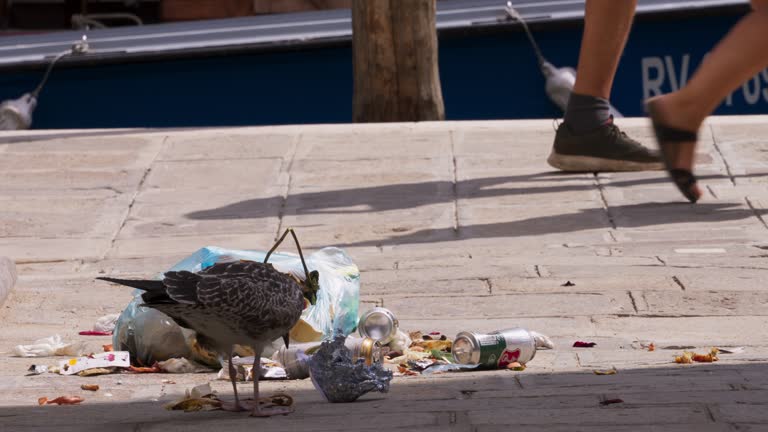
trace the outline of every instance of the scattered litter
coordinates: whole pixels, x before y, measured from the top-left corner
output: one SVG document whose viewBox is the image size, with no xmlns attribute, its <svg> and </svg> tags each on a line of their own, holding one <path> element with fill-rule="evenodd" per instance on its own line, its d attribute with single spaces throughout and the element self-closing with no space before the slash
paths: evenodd
<svg viewBox="0 0 768 432">
<path fill-rule="evenodd" d="M 309 361 L 310 357 L 305 353 L 306 346 L 294 346 L 290 348 L 283 346 L 273 354 L 272 359 L 283 366 L 288 379 L 304 379 L 310 377 L 309 366 Z"/>
<path fill-rule="evenodd" d="M 100 385 L 92 384 L 82 384 L 81 387 L 82 390 L 91 391 L 98 391 L 100 387 L 98 386 Z"/>
<path fill-rule="evenodd" d="M 194 373 L 209 372 L 212 370 L 207 367 L 191 361 L 185 358 L 172 358 L 164 361 L 156 362 L 162 372 L 171 373 Z"/>
<path fill-rule="evenodd" d="M 339 335 L 332 341 L 323 342 L 310 361 L 311 378 L 315 386 L 329 402 L 350 402 L 354 401 L 364 394 L 371 391 L 388 392 L 393 373 L 384 369 L 380 363 L 375 362 L 370 366 L 365 365 L 365 360 L 359 359 L 353 362 L 350 350 L 345 346 L 346 337 Z"/>
<path fill-rule="evenodd" d="M 442 351 L 450 351 L 452 347 L 453 343 L 451 340 L 416 340 L 418 341 L 413 341 L 409 348 L 414 351 L 417 347 L 424 351 L 431 351 L 435 350 Z"/>
<path fill-rule="evenodd" d="M 655 351 L 655 347 L 654 343 L 650 343 L 647 348 L 649 352 L 651 352 Z"/>
<path fill-rule="evenodd" d="M 554 344 L 549 337 L 535 331 L 528 331 L 534 339 L 537 350 L 540 349 L 554 349 L 555 345 Z"/>
<path fill-rule="evenodd" d="M 176 384 L 176 382 L 171 380 L 165 379 L 160 382 L 163 384 Z"/>
<path fill-rule="evenodd" d="M 469 365 L 461 364 L 457 364 L 436 364 L 426 369 L 422 373 L 422 375 L 439 374 L 449 372 L 466 371 L 470 371 L 479 369 L 481 365 L 477 364 Z"/>
<path fill-rule="evenodd" d="M 77 375 L 83 377 L 95 376 L 102 375 L 111 374 L 116 372 L 116 368 L 91 368 L 78 372 Z"/>
<path fill-rule="evenodd" d="M 111 335 L 115 328 L 118 319 L 121 314 L 108 314 L 97 319 L 96 323 L 94 324 L 93 331 L 107 333 Z"/>
<path fill-rule="evenodd" d="M 569 280 L 565 283 L 560 286 L 567 287 L 571 287 L 577 285 Z"/>
<path fill-rule="evenodd" d="M 101 346 L 104 352 L 112 352 L 113 350 L 113 344 L 106 344 Z"/>
<path fill-rule="evenodd" d="M 578 348 L 591 348 L 597 345 L 595 342 L 593 342 L 575 341 L 577 342 L 574 342 L 573 347 Z"/>
<path fill-rule="evenodd" d="M 19 345 L 14 348 L 13 352 L 16 357 L 36 357 L 59 356 L 78 356 L 84 354 L 85 343 L 81 342 L 70 344 L 64 343 L 59 335 L 55 335 L 50 337 L 37 340 L 32 345 Z"/>
<path fill-rule="evenodd" d="M 113 394 L 109 393 L 104 393 L 104 396 L 107 397 L 113 397 Z"/>
<path fill-rule="evenodd" d="M 718 348 L 719 353 L 730 354 L 738 354 L 742 353 L 746 351 L 746 347 L 733 347 L 729 348 Z"/>
<path fill-rule="evenodd" d="M 524 371 L 526 367 L 526 366 L 518 362 L 512 362 L 514 363 L 510 363 L 507 367 L 507 369 L 515 371 Z"/>
<path fill-rule="evenodd" d="M 89 369 L 100 368 L 120 367 L 125 368 L 130 367 L 129 354 L 125 351 L 112 352 L 93 354 L 86 357 L 72 358 L 68 360 L 59 361 L 60 374 L 65 375 L 72 375 Z"/>
<path fill-rule="evenodd" d="M 134 373 L 159 373 L 163 372 L 158 363 L 156 362 L 150 367 L 138 367 L 130 365 L 127 370 Z"/>
<path fill-rule="evenodd" d="M 607 399 L 600 401 L 600 405 L 609 405 L 614 404 L 623 403 L 625 402 L 621 399 L 617 398 L 613 399 Z"/>
<path fill-rule="evenodd" d="M 186 412 L 191 412 L 205 410 L 215 410 L 221 408 L 221 402 L 216 396 L 212 390 L 210 384 L 204 384 L 185 391 L 185 396 L 178 400 L 164 405 L 165 410 L 182 410 Z"/>
<path fill-rule="evenodd" d="M 38 404 L 41 405 L 49 404 L 66 405 L 72 405 L 79 404 L 85 400 L 79 396 L 61 396 L 53 400 L 49 400 L 45 397 L 38 398 Z"/>
<path fill-rule="evenodd" d="M 111 336 L 113 332 L 96 331 L 90 330 L 88 331 L 81 331 L 77 334 L 84 336 Z"/>
<path fill-rule="evenodd" d="M 480 364 L 482 368 L 495 369 L 504 369 L 511 363 L 518 362 L 524 365 L 536 355 L 536 342 L 532 334 L 523 328 L 512 328 L 514 329 L 500 330 L 486 334 L 470 332 L 461 332 L 455 338 L 452 350 L 453 357 L 456 363 L 465 364 Z"/>
<path fill-rule="evenodd" d="M 398 366 L 398 371 L 397 376 L 419 376 L 420 374 L 421 373 L 411 370 L 410 370 L 404 366 Z"/>
<path fill-rule="evenodd" d="M 285 369 L 278 363 L 268 358 L 260 358 L 260 378 L 269 379 L 285 379 L 287 376 Z M 233 358 L 232 362 L 235 367 L 236 373 L 236 381 L 245 382 L 253 381 L 253 367 L 254 357 L 249 357 L 239 358 Z M 222 368 L 219 372 L 216 379 L 230 381 L 229 370 L 229 366 L 227 361 L 222 361 Z"/>
<path fill-rule="evenodd" d="M 680 364 L 690 364 L 694 362 L 711 363 L 719 360 L 717 356 L 718 352 L 719 352 L 718 348 L 713 347 L 708 354 L 698 354 L 694 352 L 684 351 L 682 355 L 675 357 L 674 362 Z"/>
<path fill-rule="evenodd" d="M 596 375 L 612 375 L 617 374 L 617 372 L 616 368 L 611 368 L 613 369 L 597 370 L 593 370 L 593 373 Z"/>
<path fill-rule="evenodd" d="M 399 322 L 393 313 L 388 309 L 381 307 L 376 307 L 363 313 L 360 317 L 357 325 L 360 336 L 364 338 L 369 337 L 383 345 L 388 344 L 398 335 Z M 401 340 L 400 347 L 405 348 L 411 344 Z M 409 337 L 403 333 L 403 336 Z"/>
<path fill-rule="evenodd" d="M 43 374 L 48 372 L 49 370 L 48 366 L 44 365 L 34 365 L 34 364 L 29 367 L 27 371 L 30 372 L 25 376 L 30 376 Z"/>
<path fill-rule="evenodd" d="M 394 337 L 388 344 L 389 348 L 396 351 L 402 351 L 406 348 L 413 345 L 412 344 L 414 341 L 409 335 L 402 331 L 398 329 Z"/>
</svg>

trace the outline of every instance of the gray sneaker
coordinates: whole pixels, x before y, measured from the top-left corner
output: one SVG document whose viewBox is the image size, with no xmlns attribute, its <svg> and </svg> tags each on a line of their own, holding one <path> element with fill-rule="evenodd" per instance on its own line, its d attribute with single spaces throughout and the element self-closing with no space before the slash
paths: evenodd
<svg viewBox="0 0 768 432">
<path fill-rule="evenodd" d="M 645 147 L 635 140 L 629 137 L 611 122 L 593 131 L 582 134 L 574 134 L 564 123 L 560 124 L 557 130 L 552 151 L 547 161 L 552 167 L 565 171 L 583 172 L 608 171 L 639 171 L 664 169 L 664 165 L 659 152 Z"/>
</svg>

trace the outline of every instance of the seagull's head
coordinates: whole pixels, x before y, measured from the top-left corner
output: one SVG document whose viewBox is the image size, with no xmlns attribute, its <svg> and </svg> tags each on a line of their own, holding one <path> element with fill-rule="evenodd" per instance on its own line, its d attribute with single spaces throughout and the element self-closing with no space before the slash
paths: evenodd
<svg viewBox="0 0 768 432">
<path fill-rule="evenodd" d="M 308 299 L 311 305 L 315 305 L 317 300 L 317 293 L 319 289 L 319 272 L 316 270 L 312 270 L 314 271 L 309 272 L 307 279 L 302 283 L 302 288 L 304 297 Z"/>
</svg>

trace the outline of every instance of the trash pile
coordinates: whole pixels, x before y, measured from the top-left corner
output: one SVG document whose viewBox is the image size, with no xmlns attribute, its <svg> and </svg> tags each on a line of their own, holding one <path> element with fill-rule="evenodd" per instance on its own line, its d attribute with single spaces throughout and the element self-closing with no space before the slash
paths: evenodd
<svg viewBox="0 0 768 432">
<path fill-rule="evenodd" d="M 136 290 L 133 298 L 121 314 L 107 315 L 98 319 L 91 330 L 79 332 L 83 336 L 112 336 L 112 343 L 102 345 L 102 352 L 95 353 L 86 341 L 67 343 L 58 335 L 15 347 L 14 356 L 31 358 L 62 356 L 68 357 L 51 365 L 37 361 L 29 367 L 27 375 L 54 374 L 84 377 L 117 373 L 218 373 L 217 379 L 230 381 L 230 367 L 234 368 L 236 381 L 253 381 L 256 372 L 258 379 L 277 380 L 311 379 L 315 387 L 330 402 L 352 402 L 370 391 L 387 392 L 393 377 L 417 376 L 473 370 L 503 369 L 522 372 L 540 349 L 554 349 L 554 344 L 547 336 L 521 328 L 510 328 L 487 333 L 463 331 L 451 338 L 439 331 L 403 331 L 393 311 L 377 306 L 358 316 L 359 296 L 359 269 L 341 249 L 324 248 L 306 257 L 307 266 L 320 274 L 316 303 L 305 308 L 298 323 L 290 330 L 287 346 L 282 337 L 267 347 L 258 360 L 259 370 L 254 371 L 255 353 L 248 347 L 236 346 L 231 367 L 227 358 L 202 346 L 193 330 L 183 328 L 170 318 L 157 310 L 142 306 L 141 290 Z M 242 260 L 263 261 L 267 254 L 259 251 L 242 251 L 208 247 L 199 250 L 169 270 L 196 272 L 218 263 Z M 184 397 L 165 406 L 169 410 L 197 411 L 222 408 L 222 403 L 207 384 L 186 391 Z M 291 254 L 275 253 L 270 262 L 278 271 L 301 277 L 307 273 L 299 257 Z M 729 352 L 713 348 L 707 355 L 686 351 L 675 359 L 675 363 L 716 362 L 718 352 Z M 258 405 L 292 407 L 293 401 L 288 395 L 275 395 L 268 398 L 259 398 Z M 41 397 L 37 404 L 81 404 L 85 399 L 80 396 L 62 396 L 51 399 Z M 595 342 L 575 341 L 573 348 L 594 348 Z M 99 391 L 99 385 L 85 383 L 79 386 L 83 391 Z M 617 374 L 615 368 L 592 371 L 599 376 Z M 643 345 L 648 351 L 655 351 L 654 343 Z M 620 403 L 607 399 L 604 404 Z"/>
</svg>

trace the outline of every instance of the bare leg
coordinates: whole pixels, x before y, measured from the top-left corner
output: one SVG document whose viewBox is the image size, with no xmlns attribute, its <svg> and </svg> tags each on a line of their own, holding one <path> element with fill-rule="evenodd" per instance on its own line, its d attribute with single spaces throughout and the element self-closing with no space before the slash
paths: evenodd
<svg viewBox="0 0 768 432">
<path fill-rule="evenodd" d="M 587 0 L 585 11 L 585 23 L 577 70 L 577 76 L 573 92 L 584 95 L 609 99 L 613 81 L 631 26 L 637 0 L 608 1 L 604 0 Z"/>
<path fill-rule="evenodd" d="M 685 87 L 675 92 L 649 100 L 657 113 L 656 120 L 667 126 L 688 131 L 697 131 L 707 116 L 711 114 L 729 93 L 768 65 L 768 9 L 761 7 L 756 11 L 751 12 L 739 21 L 727 35 L 718 44 L 698 69 Z M 686 142 L 678 144 L 675 158 L 669 161 L 674 168 L 692 169 L 694 164 L 695 142 Z M 756 8 L 762 3 L 755 3 Z"/>
<path fill-rule="evenodd" d="M 259 396 L 259 383 L 261 367 L 260 364 L 260 357 L 262 353 L 262 348 L 253 346 L 254 356 L 253 372 L 254 394 L 254 406 L 250 416 L 259 417 L 267 417 L 277 415 L 284 415 L 293 412 L 292 408 L 283 406 L 266 407 L 262 408 L 260 405 Z"/>
<path fill-rule="evenodd" d="M 233 364 L 232 353 L 231 348 L 228 354 L 229 374 L 230 378 L 233 388 L 235 401 L 233 405 L 226 403 L 222 403 L 222 409 L 228 411 L 243 411 L 245 410 L 240 403 L 237 388 L 237 373 L 236 369 Z"/>
</svg>

